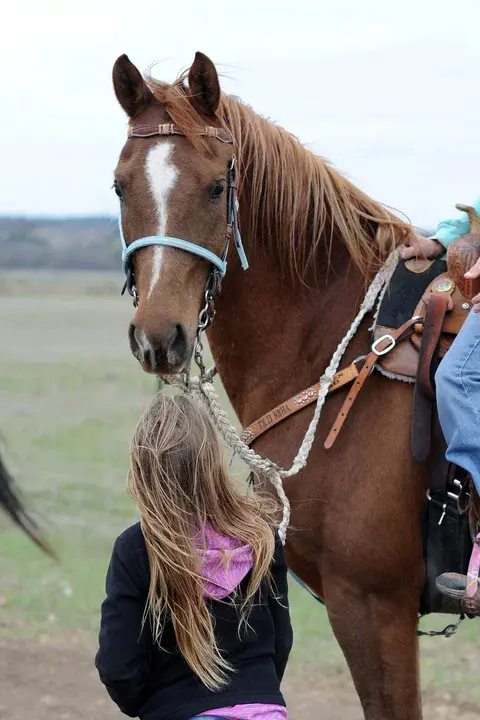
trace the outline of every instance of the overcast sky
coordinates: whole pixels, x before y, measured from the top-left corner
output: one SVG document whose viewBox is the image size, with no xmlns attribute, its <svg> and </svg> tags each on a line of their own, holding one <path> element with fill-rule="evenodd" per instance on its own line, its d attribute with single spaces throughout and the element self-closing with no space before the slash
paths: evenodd
<svg viewBox="0 0 480 720">
<path fill-rule="evenodd" d="M 125 137 L 126 122 L 112 91 L 111 68 L 117 56 L 125 51 L 142 71 L 156 61 L 155 74 L 161 79 L 171 79 L 192 60 L 196 49 L 207 53 L 227 77 L 222 86 L 297 135 L 317 153 L 328 158 L 370 195 L 405 212 L 414 222 L 432 225 L 453 210 L 455 202 L 469 202 L 480 193 L 480 0 L 215 0 L 206 3 L 199 0 L 81 0 L 17 0 L 2 17 L 0 150 L 1 156 L 0 213 L 57 214 L 114 213 L 118 209 L 111 187 L 113 168 Z"/>
</svg>

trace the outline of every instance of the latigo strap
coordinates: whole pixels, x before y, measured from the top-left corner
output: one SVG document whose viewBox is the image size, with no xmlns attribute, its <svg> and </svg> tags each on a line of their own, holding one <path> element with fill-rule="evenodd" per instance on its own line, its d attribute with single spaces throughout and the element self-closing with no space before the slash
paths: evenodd
<svg viewBox="0 0 480 720">
<path fill-rule="evenodd" d="M 449 295 L 437 293 L 433 293 L 429 299 L 423 327 L 414 394 L 412 428 L 412 450 L 413 458 L 420 463 L 426 461 L 430 453 L 431 447 L 432 415 L 434 406 L 435 393 L 432 375 L 436 369 L 438 352 L 445 318 L 451 299 Z"/>
<path fill-rule="evenodd" d="M 324 444 L 325 449 L 330 449 L 333 445 L 364 383 L 373 370 L 375 364 L 380 356 L 389 352 L 401 341 L 413 333 L 415 325 L 418 321 L 420 317 L 413 317 L 390 334 L 385 335 L 377 339 L 373 345 L 371 351 L 367 356 L 364 364 L 355 382 L 343 404 L 338 414 L 334 424 Z"/>
</svg>

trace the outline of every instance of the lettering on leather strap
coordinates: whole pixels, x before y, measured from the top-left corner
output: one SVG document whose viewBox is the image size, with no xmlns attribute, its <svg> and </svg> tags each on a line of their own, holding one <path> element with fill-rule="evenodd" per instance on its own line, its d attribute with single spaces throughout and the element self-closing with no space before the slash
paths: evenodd
<svg viewBox="0 0 480 720">
<path fill-rule="evenodd" d="M 245 443 L 250 444 L 262 434 L 279 423 L 317 400 L 320 387 L 320 383 L 317 383 L 298 393 L 274 408 L 247 427 L 243 432 L 241 437 Z M 359 372 L 354 362 L 350 366 L 336 373 L 328 391 L 329 394 L 354 381 L 357 377 Z"/>
</svg>

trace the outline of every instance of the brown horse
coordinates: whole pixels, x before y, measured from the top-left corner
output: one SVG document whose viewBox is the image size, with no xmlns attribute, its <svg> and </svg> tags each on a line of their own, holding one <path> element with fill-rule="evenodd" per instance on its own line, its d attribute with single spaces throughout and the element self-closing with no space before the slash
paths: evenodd
<svg viewBox="0 0 480 720">
<path fill-rule="evenodd" d="M 148 235 L 176 236 L 220 255 L 225 246 L 226 200 L 232 156 L 238 159 L 240 222 L 251 269 L 245 274 L 232 246 L 228 255 L 228 267 L 208 340 L 229 399 L 244 427 L 277 404 L 318 380 L 357 312 L 368 281 L 392 247 L 409 242 L 411 230 L 281 128 L 264 119 L 236 98 L 221 94 L 216 68 L 208 58 L 198 52 L 190 72 L 171 85 L 143 78 L 125 55 L 117 60 L 113 73 L 116 96 L 133 124 L 150 137 L 130 137 L 123 148 L 115 174 L 115 189 L 121 200 L 121 223 L 127 245 Z M 419 603 L 424 580 L 420 518 L 427 478 L 425 468 L 411 461 L 410 447 L 411 388 L 376 375 L 369 378 L 333 449 L 326 451 L 322 444 L 345 396 L 344 390 L 328 399 L 306 470 L 284 482 L 292 508 L 292 525 L 286 540 L 290 568 L 324 599 L 334 633 L 344 652 L 367 720 L 416 720 L 421 717 L 417 631 Z M 156 246 L 139 249 L 131 259 L 138 304 L 130 328 L 130 343 L 145 372 L 179 373 L 189 364 L 209 269 L 206 260 L 177 248 Z M 306 408 L 257 439 L 255 451 L 289 467 L 313 413 Z M 370 349 L 366 322 L 362 325 L 344 359 L 347 363 Z M 211 128 L 227 128 L 233 136 L 234 146 L 211 135 Z"/>
</svg>

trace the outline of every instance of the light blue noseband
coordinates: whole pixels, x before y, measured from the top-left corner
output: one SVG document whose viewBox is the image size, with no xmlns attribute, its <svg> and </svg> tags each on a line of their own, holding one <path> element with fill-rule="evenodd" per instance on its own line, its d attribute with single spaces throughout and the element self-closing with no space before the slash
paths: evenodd
<svg viewBox="0 0 480 720">
<path fill-rule="evenodd" d="M 136 300 L 137 296 L 131 264 L 131 256 L 139 249 L 151 246 L 161 246 L 175 248 L 195 255 L 205 260 L 213 266 L 213 274 L 221 279 L 225 276 L 227 268 L 227 258 L 230 241 L 232 236 L 243 269 L 247 270 L 249 266 L 238 225 L 238 208 L 236 174 L 236 160 L 234 156 L 228 165 L 227 182 L 227 196 L 226 200 L 227 212 L 227 228 L 223 250 L 219 256 L 206 248 L 192 242 L 178 238 L 162 235 L 148 236 L 137 239 L 128 245 L 125 240 L 122 227 L 121 214 L 119 218 L 119 228 L 122 245 L 122 262 L 126 280 L 125 288 Z M 177 126 L 170 124 L 155 126 L 135 126 L 129 129 L 129 137 L 150 137 L 154 135 L 179 135 L 183 134 Z M 222 142 L 233 144 L 233 138 L 227 129 L 207 127 L 200 129 L 199 134 L 218 139 Z M 220 282 L 214 282 L 213 286 L 218 288 Z"/>
<path fill-rule="evenodd" d="M 120 231 L 123 249 L 122 254 L 123 271 L 127 275 L 129 269 L 130 257 L 138 249 L 150 246 L 164 246 L 176 248 L 199 256 L 216 267 L 222 277 L 226 274 L 227 262 L 223 259 L 207 249 L 194 243 L 174 237 L 164 236 L 150 236 L 141 238 L 135 241 L 128 246 L 126 245 L 120 223 Z M 248 263 L 247 261 L 246 268 L 242 260 L 242 267 L 248 269 Z"/>
</svg>

